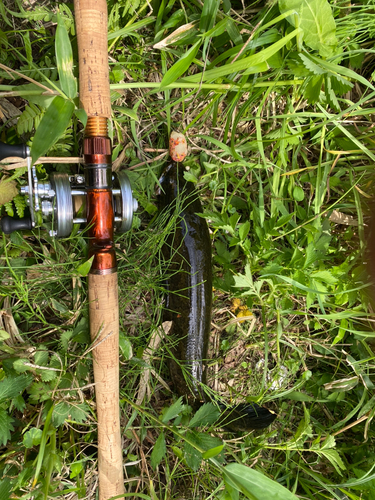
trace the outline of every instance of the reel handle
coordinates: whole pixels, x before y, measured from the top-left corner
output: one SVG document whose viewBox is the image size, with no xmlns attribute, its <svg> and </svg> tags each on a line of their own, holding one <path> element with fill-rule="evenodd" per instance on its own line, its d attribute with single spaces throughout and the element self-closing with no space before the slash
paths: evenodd
<svg viewBox="0 0 375 500">
<path fill-rule="evenodd" d="M 29 155 L 29 148 L 24 144 L 11 145 L 1 142 L 0 143 L 0 160 L 2 160 L 9 157 L 14 157 L 27 158 Z"/>
<path fill-rule="evenodd" d="M 9 216 L 3 216 L 0 221 L 0 227 L 3 233 L 7 234 L 7 235 L 15 231 L 30 230 L 32 229 L 32 221 L 30 217 L 24 217 L 20 219 L 16 219 Z"/>
</svg>

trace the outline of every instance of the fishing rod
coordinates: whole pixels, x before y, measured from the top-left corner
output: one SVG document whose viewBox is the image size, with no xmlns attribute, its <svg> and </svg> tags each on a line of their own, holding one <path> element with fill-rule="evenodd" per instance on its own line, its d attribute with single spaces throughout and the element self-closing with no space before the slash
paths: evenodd
<svg viewBox="0 0 375 500">
<path fill-rule="evenodd" d="M 5 215 L 0 221 L 1 229 L 7 234 L 17 230 L 29 230 L 36 226 L 37 212 L 52 225 L 49 234 L 53 237 L 68 237 L 76 224 L 87 225 L 86 232 L 88 239 L 89 257 L 93 259 L 87 282 L 88 288 L 90 331 L 93 348 L 93 362 L 98 428 L 98 462 L 99 500 L 106 500 L 124 492 L 122 448 L 120 428 L 119 389 L 119 324 L 118 281 L 113 232 L 122 233 L 131 229 L 133 213 L 137 207 L 137 201 L 133 198 L 129 180 L 125 172 L 112 173 L 112 147 L 108 132 L 108 123 L 111 117 L 111 106 L 109 80 L 107 29 L 107 0 L 74 0 L 79 62 L 80 106 L 85 110 L 88 117 L 83 139 L 84 174 L 71 175 L 60 173 L 52 173 L 48 181 L 39 182 L 35 166 L 31 165 L 30 149 L 24 145 L 10 146 L 0 142 L 0 160 L 9 157 L 27 158 L 28 168 L 28 185 L 21 189 L 27 200 L 30 216 L 18 220 Z M 82 217 L 82 206 L 87 216 Z"/>
<path fill-rule="evenodd" d="M 87 203 L 86 207 L 87 219 L 91 223 L 88 231 L 89 241 L 89 255 L 94 257 L 88 280 L 89 311 L 91 340 L 97 344 L 93 351 L 93 360 L 98 427 L 98 453 L 99 499 L 103 500 L 124 493 L 123 464 L 120 425 L 119 392 L 119 320 L 118 281 L 114 240 L 115 205 L 112 194 L 112 167 L 111 142 L 108 136 L 108 122 L 111 116 L 108 57 L 108 17 L 106 0 L 74 0 L 75 17 L 77 30 L 80 90 L 80 102 L 88 117 L 83 146 Z"/>
</svg>

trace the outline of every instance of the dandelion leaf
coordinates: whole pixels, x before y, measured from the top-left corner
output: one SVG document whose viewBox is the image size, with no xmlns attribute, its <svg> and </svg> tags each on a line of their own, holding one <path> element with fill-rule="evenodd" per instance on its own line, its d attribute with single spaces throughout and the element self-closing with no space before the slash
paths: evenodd
<svg viewBox="0 0 375 500">
<path fill-rule="evenodd" d="M 288 17 L 288 21 L 294 26 L 299 27 L 303 30 L 303 39 L 306 45 L 312 49 L 317 50 L 322 57 L 326 58 L 332 55 L 337 45 L 336 30 L 336 24 L 333 16 L 331 7 L 328 0 L 279 0 L 279 8 L 282 13 L 294 9 L 297 15 Z"/>
</svg>

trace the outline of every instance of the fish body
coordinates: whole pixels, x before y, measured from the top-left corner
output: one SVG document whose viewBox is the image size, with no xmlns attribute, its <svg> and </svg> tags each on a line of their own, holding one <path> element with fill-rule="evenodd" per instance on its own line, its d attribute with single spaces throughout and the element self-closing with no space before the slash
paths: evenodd
<svg viewBox="0 0 375 500">
<path fill-rule="evenodd" d="M 163 172 L 160 179 L 159 206 L 161 210 L 167 209 L 177 214 L 175 230 L 168 236 L 162 250 L 168 269 L 166 287 L 168 291 L 164 319 L 172 321 L 171 337 L 175 345 L 172 349 L 173 359 L 169 362 L 172 381 L 178 394 L 184 396 L 193 407 L 198 408 L 207 398 L 203 391 L 202 384 L 206 384 L 206 364 L 211 322 L 212 296 L 212 277 L 211 242 L 206 220 L 196 214 L 202 213 L 202 207 L 193 184 L 184 180 L 184 165 L 172 161 Z M 276 418 L 276 414 L 256 404 L 242 403 L 232 406 L 219 404 L 222 412 L 218 425 L 234 432 L 266 428 Z"/>
<path fill-rule="evenodd" d="M 268 427 L 275 419 L 277 414 L 255 403 L 240 403 L 233 406 L 228 406 L 221 404 L 219 405 L 222 411 L 219 422 L 219 425 L 233 432 L 247 432 L 250 430 L 259 430 Z"/>
<path fill-rule="evenodd" d="M 196 214 L 202 212 L 202 206 L 192 183 L 186 181 L 183 176 L 184 168 L 182 164 L 171 162 L 164 171 L 160 179 L 161 190 L 159 196 L 159 203 L 161 208 L 169 207 L 169 210 L 178 212 L 175 230 L 168 238 L 163 248 L 164 257 L 168 265 L 168 275 L 167 282 L 168 296 L 166 306 L 168 319 L 173 320 L 172 337 L 175 341 L 173 355 L 178 362 L 172 360 L 170 364 L 171 378 L 179 394 L 187 396 L 189 403 L 204 399 L 200 383 L 206 383 L 205 361 L 206 361 L 210 331 L 212 300 L 212 280 L 211 241 L 206 221 Z"/>
</svg>

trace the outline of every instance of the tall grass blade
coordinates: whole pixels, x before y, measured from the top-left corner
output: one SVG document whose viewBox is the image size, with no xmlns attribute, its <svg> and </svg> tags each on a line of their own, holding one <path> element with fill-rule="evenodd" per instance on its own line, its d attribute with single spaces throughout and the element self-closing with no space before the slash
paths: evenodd
<svg viewBox="0 0 375 500">
<path fill-rule="evenodd" d="M 68 32 L 60 15 L 58 13 L 57 20 L 58 18 L 58 23 L 56 31 L 55 46 L 56 57 L 57 65 L 61 87 L 62 90 L 68 98 L 73 99 L 77 96 L 77 81 L 73 74 L 73 54 Z"/>
<path fill-rule="evenodd" d="M 52 404 L 50 409 L 47 414 L 43 430 L 38 456 L 36 462 L 35 474 L 32 485 L 34 488 L 37 483 L 42 466 L 46 448 L 48 438 L 48 434 L 51 421 L 54 408 L 54 405 Z"/>
<path fill-rule="evenodd" d="M 218 9 L 219 8 L 220 0 L 204 0 L 202 12 L 200 18 L 200 23 L 199 28 L 202 33 L 208 31 L 214 26 Z"/>
<path fill-rule="evenodd" d="M 312 55 L 308 55 L 314 62 L 333 74 L 337 74 L 352 79 L 361 83 L 365 86 L 375 91 L 375 88 L 368 80 L 358 73 L 344 66 L 338 65 L 328 61 L 324 60 Z M 369 99 L 369 96 L 366 97 Z"/>
<path fill-rule="evenodd" d="M 246 71 L 247 74 L 252 74 L 266 71 L 269 67 L 266 61 L 280 50 L 298 34 L 300 30 L 296 29 L 272 45 L 263 50 L 258 53 L 239 60 L 233 63 L 227 64 L 218 68 L 212 69 L 205 72 L 183 78 L 182 82 L 212 81 L 216 79 L 224 76 L 242 71 Z"/>
<path fill-rule="evenodd" d="M 164 89 L 166 87 L 170 84 L 175 82 L 190 66 L 196 55 L 198 51 L 201 41 L 199 40 L 167 71 L 162 80 L 160 85 L 160 89 Z"/>
<path fill-rule="evenodd" d="M 113 31 L 115 32 L 108 33 L 108 41 L 118 38 L 125 38 L 134 32 L 147 26 L 155 21 L 155 16 L 150 16 L 152 17 L 148 17 L 129 26 L 127 26 L 119 30 Z"/>
</svg>

